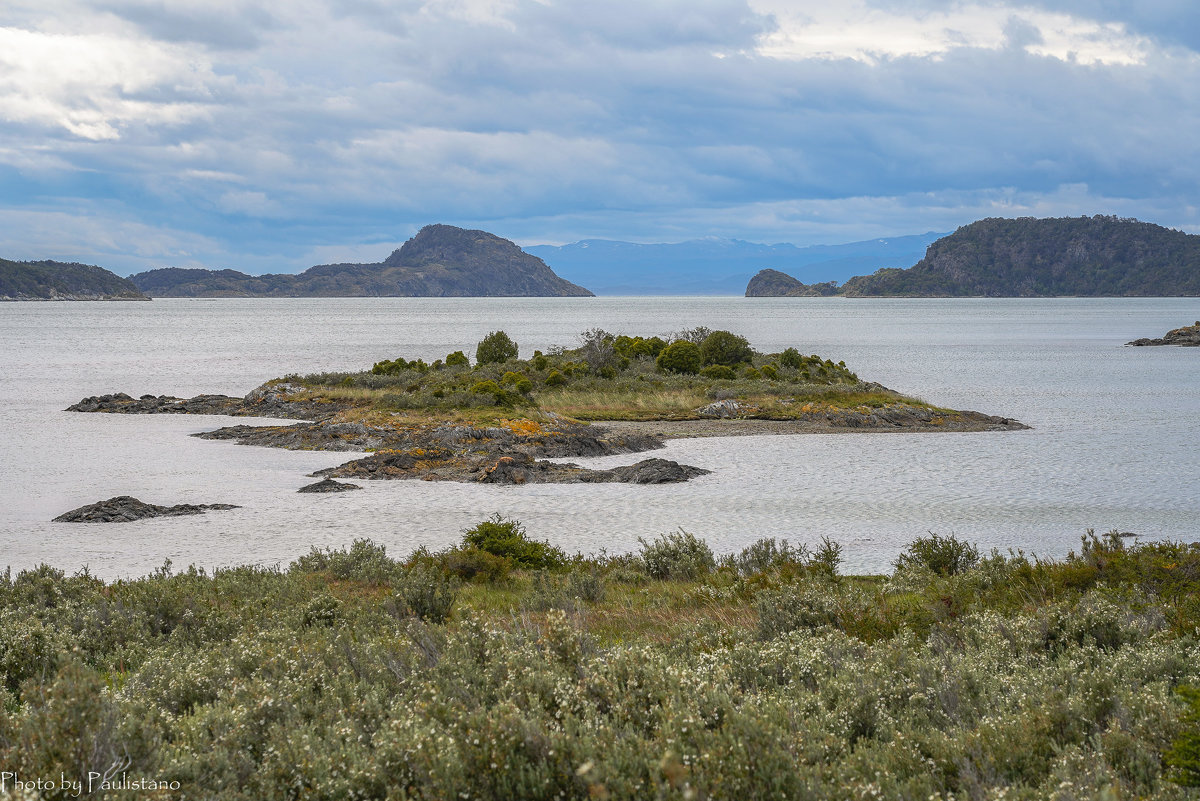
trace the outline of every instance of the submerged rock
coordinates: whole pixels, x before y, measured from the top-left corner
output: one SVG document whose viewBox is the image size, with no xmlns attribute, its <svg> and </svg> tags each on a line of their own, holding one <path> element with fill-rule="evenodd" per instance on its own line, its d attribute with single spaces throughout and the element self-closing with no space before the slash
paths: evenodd
<svg viewBox="0 0 1200 801">
<path fill-rule="evenodd" d="M 230 504 L 205 504 L 201 505 L 183 504 L 172 506 L 164 506 L 145 503 L 131 496 L 118 496 L 107 500 L 74 509 L 55 518 L 52 522 L 129 522 L 141 519 L 166 516 L 176 516 L 202 514 L 210 510 L 223 510 L 240 508 Z"/>
<path fill-rule="evenodd" d="M 339 482 L 329 478 L 324 479 L 324 480 L 307 485 L 296 491 L 302 493 L 337 493 L 354 490 L 362 490 L 361 486 L 354 484 L 343 482 Z"/>
</svg>

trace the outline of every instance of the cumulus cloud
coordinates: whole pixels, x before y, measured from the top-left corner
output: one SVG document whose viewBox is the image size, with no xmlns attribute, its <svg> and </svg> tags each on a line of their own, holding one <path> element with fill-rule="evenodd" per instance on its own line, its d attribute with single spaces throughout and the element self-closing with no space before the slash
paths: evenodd
<svg viewBox="0 0 1200 801">
<path fill-rule="evenodd" d="M 7 121 L 60 127 L 79 137 L 91 140 L 117 139 L 122 126 L 130 124 L 159 125 L 177 123 L 197 117 L 205 111 L 201 101 L 209 94 L 205 82 L 213 76 L 206 63 L 192 54 L 156 42 L 135 40 L 104 34 L 61 34 L 0 27 L 0 117 Z M 165 88 L 172 96 L 165 100 L 157 95 Z"/>
<path fill-rule="evenodd" d="M 424 223 L 440 221 L 490 228 L 530 243 L 596 236 L 663 241 L 711 234 L 806 244 L 946 229 L 987 214 L 1115 212 L 1179 226 L 1197 225 L 1192 199 L 1200 168 L 1200 55 L 1154 8 L 1196 15 L 1180 2 L 1041 0 L 852 0 L 838 4 L 773 0 L 617 0 L 602 5 L 546 0 L 38 0 L 11 0 L 0 12 L 0 178 L 38 198 L 38 215 L 91 202 L 119 230 L 139 231 L 168 260 L 219 259 L 221 264 L 291 270 L 402 240 Z M 35 212 L 20 195 L 0 196 L 0 222 Z M 45 244 L 8 223 L 9 242 Z M 70 223 L 94 233 L 74 211 Z"/>
</svg>

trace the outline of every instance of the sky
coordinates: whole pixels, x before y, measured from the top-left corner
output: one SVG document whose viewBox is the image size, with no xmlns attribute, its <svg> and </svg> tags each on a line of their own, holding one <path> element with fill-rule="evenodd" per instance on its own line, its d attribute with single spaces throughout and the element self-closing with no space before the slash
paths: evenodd
<svg viewBox="0 0 1200 801">
<path fill-rule="evenodd" d="M 379 261 L 423 225 L 438 222 L 488 230 L 525 246 L 602 238 L 639 242 L 674 242 L 712 236 L 763 242 L 829 244 L 952 229 L 982 217 L 1120 215 L 1200 233 L 1200 4 L 1193 0 L 1030 0 L 1024 3 L 944 0 L 580 0 L 5 0 L 0 6 L 0 256 L 12 259 L 57 259 L 99 264 L 123 275 L 160 266 L 230 267 L 252 273 L 297 272 L 317 263 Z"/>
</svg>

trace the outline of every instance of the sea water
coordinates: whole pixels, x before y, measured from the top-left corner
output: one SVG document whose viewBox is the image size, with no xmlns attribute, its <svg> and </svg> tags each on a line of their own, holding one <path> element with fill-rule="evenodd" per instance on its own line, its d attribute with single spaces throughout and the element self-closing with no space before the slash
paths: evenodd
<svg viewBox="0 0 1200 801">
<path fill-rule="evenodd" d="M 141 576 L 170 559 L 176 566 L 285 565 L 313 547 L 340 547 L 367 536 L 401 557 L 422 544 L 435 549 L 459 540 L 462 530 L 495 513 L 522 521 L 530 534 L 576 552 L 636 551 L 639 540 L 682 528 L 704 538 L 721 554 L 768 535 L 812 545 L 825 535 L 842 544 L 847 572 L 885 571 L 906 543 L 931 531 L 1043 556 L 1065 556 L 1087 529 L 1131 531 L 1146 539 L 1200 539 L 1200 349 L 1124 347 L 1126 340 L 1157 335 L 1200 318 L 1197 299 L 1057 299 L 627 298 L 568 299 L 246 299 L 0 304 L 0 564 L 22 569 L 44 562 L 71 572 L 85 566 L 104 578 Z M 436 359 L 472 347 L 487 332 L 502 328 L 520 344 L 522 357 L 555 345 L 576 346 L 584 329 L 659 336 L 697 325 L 743 333 L 759 351 L 790 347 L 845 363 L 862 377 L 940 405 L 1012 417 L 1033 427 L 1029 431 L 973 433 L 864 433 L 676 440 L 654 454 L 714 471 L 679 486 L 573 485 L 494 486 L 422 482 L 362 482 L 366 491 L 333 495 L 296 494 L 312 471 L 342 463 L 354 454 L 275 450 L 188 437 L 232 422 L 223 417 L 75 414 L 61 410 L 85 396 L 121 391 L 134 395 L 244 394 L 267 379 L 291 373 L 360 370 L 385 357 Z M 132 495 L 150 503 L 234 503 L 237 510 L 109 525 L 50 523 L 61 512 L 116 495 Z M 637 461 L 635 455 L 578 461 L 600 467 Z"/>
</svg>

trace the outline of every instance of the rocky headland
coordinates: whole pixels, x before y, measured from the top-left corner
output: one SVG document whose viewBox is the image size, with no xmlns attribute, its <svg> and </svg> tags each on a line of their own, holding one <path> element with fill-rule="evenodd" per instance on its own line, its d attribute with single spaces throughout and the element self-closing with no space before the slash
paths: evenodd
<svg viewBox="0 0 1200 801">
<path fill-rule="evenodd" d="M 54 518 L 53 522 L 97 522 L 101 523 L 128 522 L 155 517 L 197 515 L 212 510 L 225 510 L 239 508 L 235 505 L 227 504 L 182 504 L 171 506 L 165 506 L 146 503 L 131 496 L 118 496 L 109 499 L 77 508 Z"/>
<path fill-rule="evenodd" d="M 50 261 L 12 261 L 0 258 L 0 301 L 45 301 L 150 300 L 130 281 L 98 266 Z"/>
<path fill-rule="evenodd" d="M 1169 331 L 1161 338 L 1141 338 L 1125 344 L 1133 346 L 1157 346 L 1170 345 L 1190 347 L 1200 346 L 1200 321 L 1196 321 L 1193 325 L 1186 326 Z"/>
<path fill-rule="evenodd" d="M 249 275 L 232 269 L 162 268 L 132 275 L 130 279 L 137 288 L 153 297 L 511 297 L 518 296 L 559 297 L 592 296 L 592 292 L 560 277 L 541 259 L 520 249 L 515 243 L 487 232 L 437 224 L 426 226 L 382 262 L 365 264 L 351 263 L 317 265 L 297 274 Z"/>
</svg>

